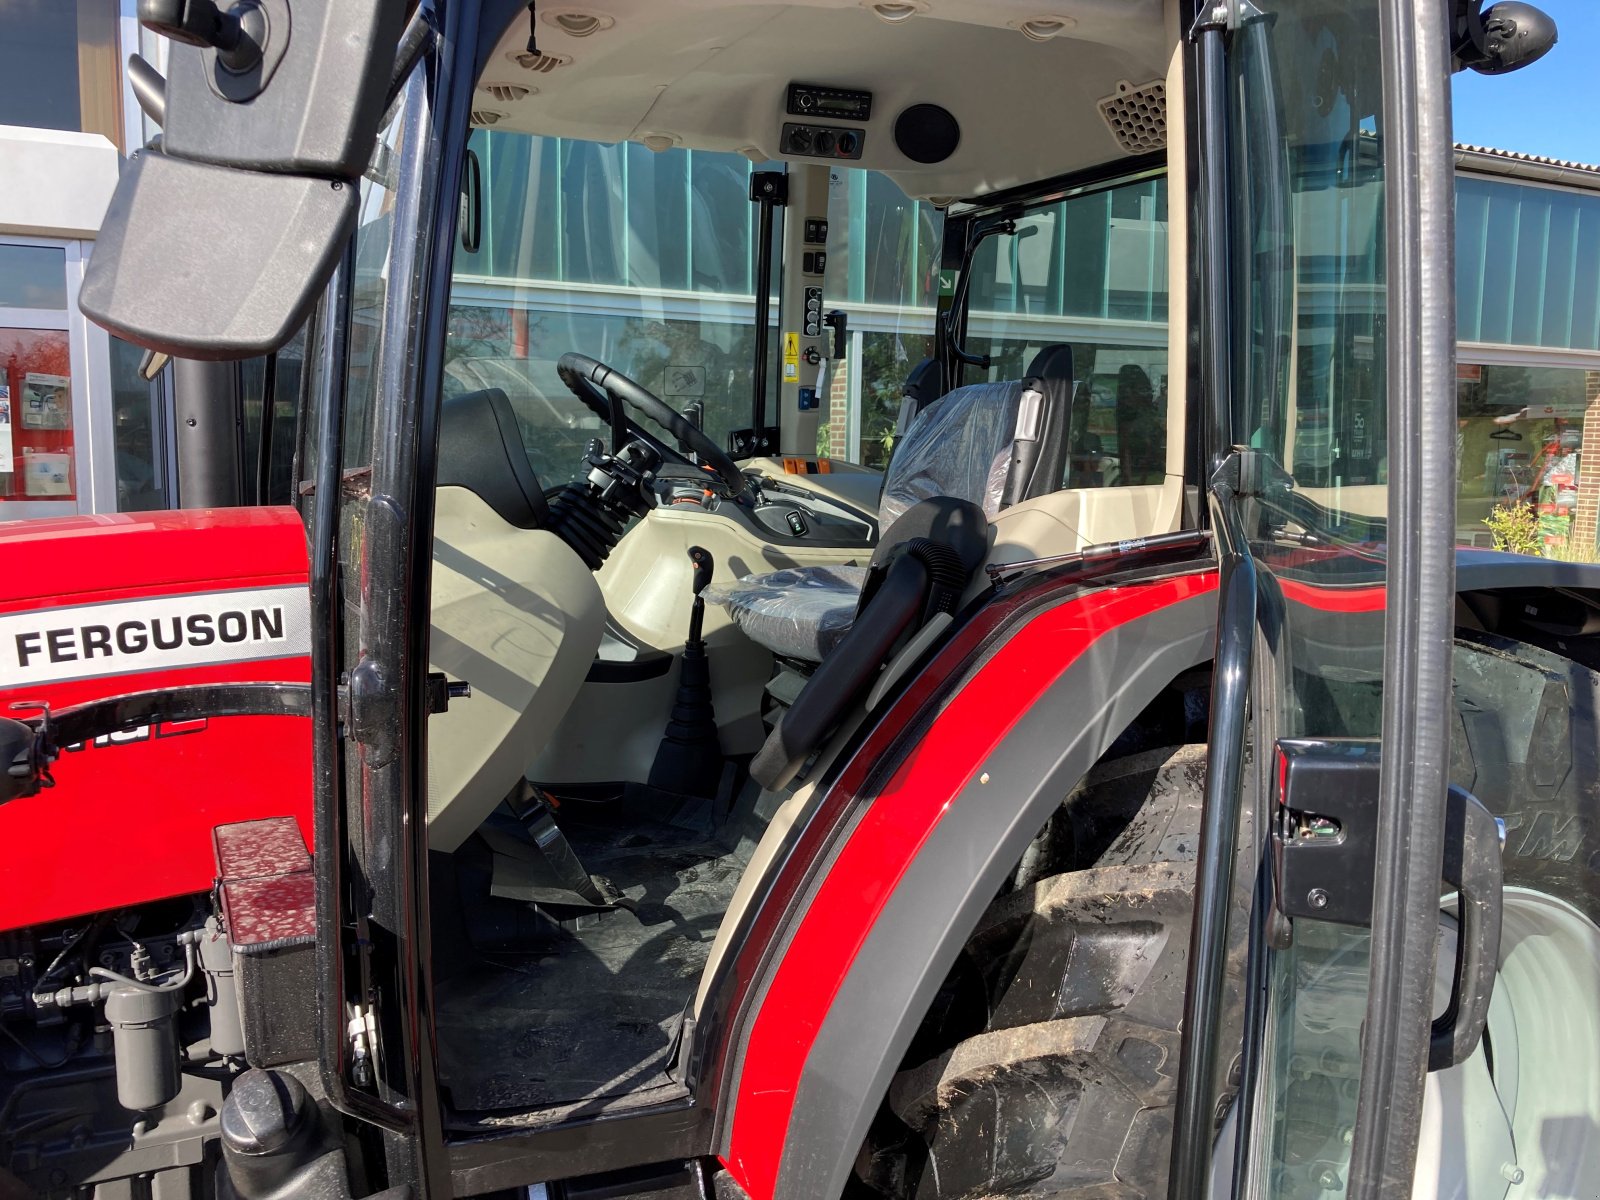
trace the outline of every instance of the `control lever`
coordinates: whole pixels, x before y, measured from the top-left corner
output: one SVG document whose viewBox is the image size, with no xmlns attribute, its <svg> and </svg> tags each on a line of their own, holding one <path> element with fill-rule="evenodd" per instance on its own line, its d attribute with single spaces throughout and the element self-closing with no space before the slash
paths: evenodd
<svg viewBox="0 0 1600 1200">
<path fill-rule="evenodd" d="M 702 547 L 692 546 L 687 552 L 693 566 L 692 585 L 693 598 L 689 634 L 686 648 L 695 647 L 703 652 L 704 646 L 702 636 L 704 609 L 703 592 L 712 580 L 714 565 L 711 554 Z"/>
<path fill-rule="evenodd" d="M 703 636 L 705 603 L 702 594 L 713 578 L 714 561 L 708 550 L 692 545 L 687 551 L 692 567 L 691 585 L 693 596 L 688 633 L 681 661 L 679 683 L 669 719 L 647 781 L 651 787 L 681 795 L 714 798 L 724 769 L 712 698 L 709 667 Z"/>
</svg>

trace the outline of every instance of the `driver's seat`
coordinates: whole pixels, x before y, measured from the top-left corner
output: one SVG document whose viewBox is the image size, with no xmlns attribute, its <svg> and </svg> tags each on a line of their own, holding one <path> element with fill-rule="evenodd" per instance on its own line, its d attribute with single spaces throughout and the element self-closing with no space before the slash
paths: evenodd
<svg viewBox="0 0 1600 1200">
<path fill-rule="evenodd" d="M 928 499 L 956 499 L 976 506 L 987 519 L 1017 502 L 1060 488 L 1065 468 L 1067 416 L 1073 389 L 1073 355 L 1069 344 L 1044 347 L 1033 359 L 1025 380 L 975 384 L 956 389 L 923 408 L 895 447 L 886 475 L 879 509 L 880 551 L 910 537 L 931 536 L 928 530 L 905 531 L 895 527 L 900 518 Z M 707 589 L 706 598 L 723 605 L 744 634 L 781 657 L 807 664 L 821 662 L 849 631 L 856 616 L 869 568 L 857 566 L 808 566 L 749 576 L 729 585 Z"/>
<path fill-rule="evenodd" d="M 581 688 L 603 634 L 606 607 L 594 575 L 570 545 L 543 526 L 549 516 L 544 497 L 525 450 L 511 403 L 503 391 L 491 388 L 446 398 L 442 413 L 435 507 L 429 669 L 471 685 L 471 696 L 454 698 L 429 721 L 428 833 L 430 850 L 455 851 L 513 790 Z"/>
</svg>

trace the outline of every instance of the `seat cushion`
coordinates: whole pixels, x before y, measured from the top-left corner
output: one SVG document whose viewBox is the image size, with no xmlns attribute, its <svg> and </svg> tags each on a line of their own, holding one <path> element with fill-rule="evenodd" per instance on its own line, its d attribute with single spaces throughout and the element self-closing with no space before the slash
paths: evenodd
<svg viewBox="0 0 1600 1200">
<path fill-rule="evenodd" d="M 807 566 L 748 576 L 734 583 L 707 587 L 704 599 L 725 606 L 731 618 L 748 637 L 782 657 L 819 663 L 849 631 L 869 569 L 860 566 Z"/>
</svg>

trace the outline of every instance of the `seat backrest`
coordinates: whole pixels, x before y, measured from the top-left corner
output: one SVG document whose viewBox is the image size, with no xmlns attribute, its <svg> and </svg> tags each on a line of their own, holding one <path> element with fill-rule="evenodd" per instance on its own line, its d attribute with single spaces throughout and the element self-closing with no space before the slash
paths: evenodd
<svg viewBox="0 0 1600 1200">
<path fill-rule="evenodd" d="M 1067 404 L 1071 395 L 1072 357 L 1070 345 L 1048 346 L 1035 356 L 1026 379 L 969 385 L 953 390 L 924 408 L 897 443 L 886 473 L 879 513 L 879 529 L 886 529 L 913 504 L 940 495 L 971 501 L 990 519 L 1011 503 L 1059 488 L 1064 467 Z"/>
<path fill-rule="evenodd" d="M 944 392 L 941 385 L 939 363 L 933 358 L 924 358 L 909 373 L 903 386 L 901 404 L 897 416 L 895 433 L 897 438 L 906 434 L 914 423 L 917 417 Z"/>
<path fill-rule="evenodd" d="M 887 471 L 879 511 L 879 529 L 887 529 L 902 513 L 919 502 L 937 496 L 951 496 L 970 501 L 991 518 L 1001 506 L 1024 389 L 1022 381 L 1004 381 L 958 387 L 924 409 L 898 443 Z"/>
<path fill-rule="evenodd" d="M 1046 345 L 1037 353 L 1025 372 L 1024 379 L 1039 390 L 1041 397 L 1037 442 L 1030 462 L 1024 459 L 1013 469 L 1007 490 L 1007 505 L 1059 490 L 1066 477 L 1072 404 L 1076 386 L 1073 349 L 1068 343 Z"/>
<path fill-rule="evenodd" d="M 529 460 L 509 397 L 500 388 L 487 388 L 445 398 L 441 420 L 437 487 L 460 486 L 474 493 L 506 522 L 519 529 L 538 529 L 547 522 L 548 512 L 543 492 Z"/>
<path fill-rule="evenodd" d="M 471 696 L 453 698 L 447 710 L 429 719 L 429 848 L 454 851 L 515 787 L 580 690 L 604 631 L 605 607 L 598 583 L 578 555 L 555 534 L 540 528 L 547 516 L 544 498 L 523 446 L 514 413 L 504 391 L 487 389 L 446 398 L 441 422 L 430 618 L 429 669 L 472 684 Z"/>
</svg>

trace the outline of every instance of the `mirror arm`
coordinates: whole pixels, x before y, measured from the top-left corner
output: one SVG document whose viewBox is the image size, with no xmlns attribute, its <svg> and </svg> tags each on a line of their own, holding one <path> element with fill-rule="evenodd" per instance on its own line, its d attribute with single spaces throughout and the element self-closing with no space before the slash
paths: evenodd
<svg viewBox="0 0 1600 1200">
<path fill-rule="evenodd" d="M 127 66 L 130 86 L 141 110 L 157 127 L 164 127 L 166 120 L 166 79 L 156 68 L 139 54 L 131 54 L 128 59 Z"/>
</svg>

